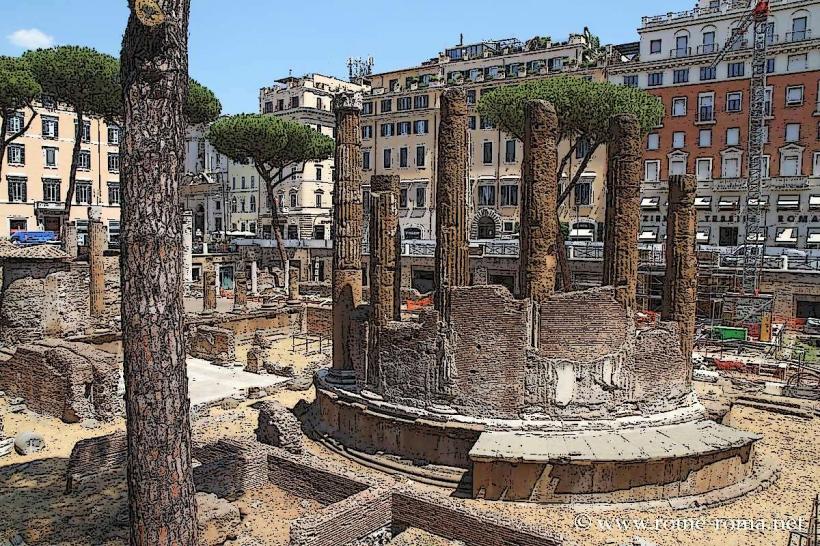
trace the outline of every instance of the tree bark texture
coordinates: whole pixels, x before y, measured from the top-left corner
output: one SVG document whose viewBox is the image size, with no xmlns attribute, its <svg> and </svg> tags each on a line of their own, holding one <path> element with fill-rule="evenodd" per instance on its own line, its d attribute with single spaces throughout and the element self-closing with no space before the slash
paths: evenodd
<svg viewBox="0 0 820 546">
<path fill-rule="evenodd" d="M 128 484 L 131 546 L 195 546 L 198 539 L 191 450 L 191 433 L 184 331 L 182 231 L 182 211 L 177 190 L 184 170 L 184 107 L 188 86 L 188 25 L 190 0 L 158 0 L 162 15 L 156 24 L 149 25 L 151 14 L 135 12 L 147 4 L 129 0 L 131 12 L 122 45 L 121 66 L 124 96 L 124 137 L 121 148 L 123 191 L 122 222 L 122 317 L 128 448 Z"/>
<path fill-rule="evenodd" d="M 697 189 L 697 182 L 694 175 L 671 175 L 669 179 L 669 204 L 667 218 L 667 234 L 665 256 L 666 267 L 661 316 L 663 320 L 678 322 L 681 339 L 681 349 L 686 360 L 691 360 L 695 332 L 697 287 L 697 259 L 696 246 L 697 216 L 694 202 Z"/>
<path fill-rule="evenodd" d="M 631 311 L 636 310 L 636 297 L 638 266 L 638 234 L 640 218 L 641 143 L 642 139 L 639 121 L 635 115 L 621 114 L 612 117 L 610 124 L 611 138 L 609 148 L 605 221 L 606 225 L 603 272 L 603 285 L 615 287 L 616 297 L 625 308 Z"/>
<path fill-rule="evenodd" d="M 557 205 L 558 190 L 556 176 L 558 119 L 554 107 L 545 101 L 532 101 L 525 104 L 525 129 L 520 237 L 519 283 L 523 298 L 530 298 L 537 302 L 544 302 L 554 293 L 557 269 L 557 234 L 559 230 L 555 212 Z"/>
</svg>

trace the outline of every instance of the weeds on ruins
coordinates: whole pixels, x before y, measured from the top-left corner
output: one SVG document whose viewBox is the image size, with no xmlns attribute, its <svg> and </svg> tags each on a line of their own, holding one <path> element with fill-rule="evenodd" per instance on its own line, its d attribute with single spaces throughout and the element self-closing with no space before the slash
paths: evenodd
<svg viewBox="0 0 820 546">
<path fill-rule="evenodd" d="M 94 7 L 123 33 L 118 61 L 101 25 L 76 47 L 37 28 L 4 29 L 22 16 L 46 27 L 39 15 L 70 20 L 77 7 L 15 5 L 14 17 L 0 17 L 0 34 L 20 49 L 0 59 L 0 154 L 4 183 L 0 203 L 0 546 L 52 545 L 329 546 L 635 546 L 818 546 L 820 506 L 820 372 L 817 355 L 820 287 L 812 224 L 818 148 L 796 121 L 815 125 L 816 44 L 808 23 L 820 16 L 820 1 L 699 2 L 695 10 L 641 19 L 640 43 L 601 45 L 613 33 L 612 5 L 587 0 L 580 32 L 554 42 L 541 28 L 561 6 L 505 5 L 535 37 L 460 42 L 430 59 L 425 39 L 400 43 L 427 60 L 405 69 L 383 35 L 395 38 L 394 25 L 368 23 L 363 12 L 394 13 L 420 36 L 439 28 L 409 12 L 361 1 L 361 11 L 329 8 L 334 31 L 294 37 L 297 6 L 278 6 L 276 32 L 269 27 L 271 7 L 255 0 L 215 7 L 186 0 L 128 0 Z M 262 57 L 284 76 L 235 102 L 239 82 L 224 79 L 237 65 L 248 82 Z M 378 58 L 347 58 L 354 43 L 337 30 L 364 28 Z M 766 160 L 751 137 L 768 100 Z M 304 72 L 328 58 L 348 71 L 344 78 Z M 466 4 L 437 6 L 448 33 Z M 233 59 L 216 73 L 203 68 L 202 57 L 216 66 L 222 53 Z M 240 38 L 259 34 L 265 46 L 249 48 Z"/>
</svg>

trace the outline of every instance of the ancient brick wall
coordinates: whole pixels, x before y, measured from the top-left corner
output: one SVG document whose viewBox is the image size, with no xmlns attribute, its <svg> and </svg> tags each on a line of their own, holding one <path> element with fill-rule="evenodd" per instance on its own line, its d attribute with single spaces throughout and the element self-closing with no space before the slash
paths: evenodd
<svg viewBox="0 0 820 546">
<path fill-rule="evenodd" d="M 288 492 L 301 498 L 312 499 L 326 506 L 342 501 L 367 489 L 369 484 L 341 468 L 332 470 L 322 465 L 312 457 L 307 455 L 299 456 L 286 453 L 280 450 L 268 449 L 267 454 L 268 477 L 270 481 Z"/>
<path fill-rule="evenodd" d="M 317 334 L 329 337 L 332 335 L 332 310 L 331 306 L 307 305 L 305 310 L 306 316 L 306 323 L 307 333 L 312 334 Z"/>
<path fill-rule="evenodd" d="M 761 278 L 760 289 L 762 293 L 774 294 L 773 309 L 773 314 L 784 319 L 796 317 L 797 313 L 797 300 L 803 298 L 809 301 L 820 301 L 820 283 L 808 278 L 805 274 L 780 272 L 764 272 Z"/>
<path fill-rule="evenodd" d="M 303 450 L 303 437 L 300 422 L 289 410 L 277 401 L 272 400 L 261 402 L 259 409 L 258 426 L 256 430 L 257 439 L 262 443 L 283 449 L 294 454 L 301 454 Z"/>
<path fill-rule="evenodd" d="M 432 310 L 423 311 L 418 322 L 391 322 L 383 328 L 381 334 L 381 361 L 384 395 L 386 399 L 414 406 L 425 405 L 430 396 L 429 371 L 436 366 L 438 313 Z"/>
<path fill-rule="evenodd" d="M 212 326 L 205 325 L 196 327 L 189 332 L 188 341 L 189 346 L 188 353 L 194 357 L 222 363 L 228 363 L 236 361 L 236 336 L 233 330 Z"/>
<path fill-rule="evenodd" d="M 10 396 L 24 398 L 29 409 L 57 417 L 67 422 L 77 422 L 87 418 L 106 420 L 111 419 L 116 411 L 116 396 L 119 377 L 119 366 L 115 355 L 98 350 L 89 345 L 52 339 L 46 339 L 36 343 L 19 346 L 13 356 L 7 361 L 0 363 L 0 388 Z"/>
<path fill-rule="evenodd" d="M 677 323 L 659 323 L 658 328 L 639 332 L 635 345 L 635 358 L 624 366 L 624 373 L 633 377 L 631 396 L 643 413 L 667 411 L 687 405 L 692 388 L 690 376 L 691 364 L 681 351 Z"/>
<path fill-rule="evenodd" d="M 72 449 L 68 462 L 66 491 L 71 492 L 75 483 L 83 479 L 104 473 L 124 470 L 127 463 L 127 438 L 125 432 L 119 431 L 114 433 L 103 436 L 81 440 L 76 443 Z"/>
<path fill-rule="evenodd" d="M 390 525 L 392 520 L 392 497 L 389 487 L 373 487 L 326 507 L 319 512 L 299 519 L 291 525 L 289 546 L 336 546 L 348 544 Z"/>
<path fill-rule="evenodd" d="M 267 466 L 267 454 L 263 445 L 229 440 L 219 440 L 216 444 L 193 449 L 193 457 L 202 464 L 194 468 L 194 480 L 197 492 L 215 493 L 218 497 L 227 498 L 234 498 L 240 496 L 243 492 L 263 487 L 268 483 Z"/>
</svg>

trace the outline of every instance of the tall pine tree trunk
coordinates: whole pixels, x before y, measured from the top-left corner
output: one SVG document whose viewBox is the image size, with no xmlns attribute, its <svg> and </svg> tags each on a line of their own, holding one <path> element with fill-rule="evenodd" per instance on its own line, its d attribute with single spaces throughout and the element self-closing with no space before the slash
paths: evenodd
<svg viewBox="0 0 820 546">
<path fill-rule="evenodd" d="M 187 41 L 190 0 L 128 0 L 131 13 L 123 40 L 121 63 L 125 111 L 121 166 L 123 196 L 122 219 L 122 322 L 126 393 L 130 542 L 131 546 L 194 546 L 197 542 L 196 511 L 191 455 L 191 434 L 183 323 L 182 213 L 177 192 L 184 168 L 184 127 L 183 109 L 188 87 Z M 151 11 L 138 11 L 145 6 Z"/>
</svg>

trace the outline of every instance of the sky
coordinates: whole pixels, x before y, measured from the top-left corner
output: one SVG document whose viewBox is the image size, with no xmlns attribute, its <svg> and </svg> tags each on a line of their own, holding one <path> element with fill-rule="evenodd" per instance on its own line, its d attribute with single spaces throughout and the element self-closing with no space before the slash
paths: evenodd
<svg viewBox="0 0 820 546">
<path fill-rule="evenodd" d="M 373 56 L 375 73 L 413 66 L 458 43 L 461 32 L 466 42 L 515 37 L 524 41 L 533 36 L 551 36 L 554 41 L 565 40 L 571 32 L 581 33 L 585 25 L 606 44 L 637 41 L 641 17 L 693 8 L 696 0 L 665 0 L 658 2 L 643 0 L 413 0 L 402 2 L 387 0 L 192 0 L 189 49 L 190 75 L 212 89 L 223 103 L 223 113 L 258 112 L 258 90 L 291 73 L 295 76 L 315 72 L 347 79 L 347 58 Z M 0 55 L 19 55 L 27 49 L 55 45 L 83 45 L 118 57 L 128 14 L 126 0 L 0 0 Z"/>
</svg>

